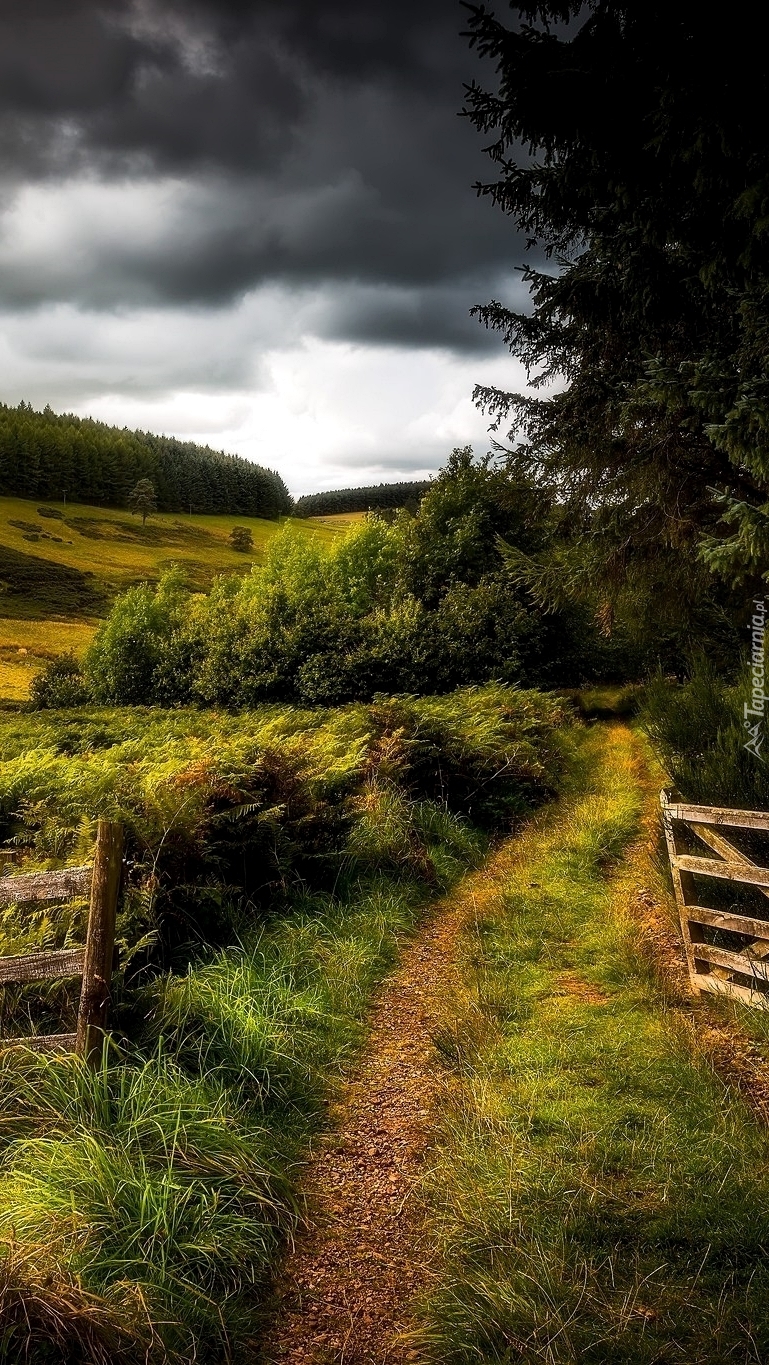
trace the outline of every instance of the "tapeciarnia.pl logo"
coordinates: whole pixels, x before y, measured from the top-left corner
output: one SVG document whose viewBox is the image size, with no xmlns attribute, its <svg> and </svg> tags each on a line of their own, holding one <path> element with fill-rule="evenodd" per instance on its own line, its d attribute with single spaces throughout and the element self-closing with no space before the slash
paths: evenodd
<svg viewBox="0 0 769 1365">
<path fill-rule="evenodd" d="M 761 748 L 764 742 L 763 725 L 767 697 L 764 690 L 765 684 L 765 646 L 766 608 L 764 599 L 755 599 L 753 603 L 754 611 L 750 622 L 751 636 L 751 659 L 750 703 L 744 703 L 744 725 L 750 736 L 743 747 L 762 760 Z"/>
</svg>

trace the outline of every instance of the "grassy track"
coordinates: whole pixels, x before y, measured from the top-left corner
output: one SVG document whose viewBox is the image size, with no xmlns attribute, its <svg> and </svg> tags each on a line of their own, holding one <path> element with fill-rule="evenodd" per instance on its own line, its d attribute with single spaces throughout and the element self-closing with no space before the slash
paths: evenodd
<svg viewBox="0 0 769 1365">
<path fill-rule="evenodd" d="M 62 514 L 60 518 L 39 516 L 37 502 L 3 496 L 0 500 L 0 701 L 21 701 L 28 695 L 30 680 L 48 660 L 72 649 L 79 654 L 84 650 L 116 594 L 137 581 L 155 581 L 173 563 L 181 565 L 192 588 L 205 590 L 216 574 L 248 571 L 262 557 L 267 544 L 280 527 L 277 522 L 239 516 L 154 514 L 144 526 L 128 512 L 78 504 L 48 503 L 43 505 Z M 331 541 L 352 524 L 352 516 L 298 521 L 307 534 Z M 228 537 L 235 524 L 251 528 L 254 550 L 246 555 L 232 549 Z"/>
<path fill-rule="evenodd" d="M 712 1365 L 716 1362 L 766 1362 L 769 1352 L 769 1139 L 745 1106 L 690 1049 L 631 942 L 625 913 L 627 874 L 611 883 L 606 871 L 629 844 L 631 867 L 646 851 L 632 841 L 659 785 L 644 766 L 640 741 L 621 726 L 587 732 L 582 773 L 573 791 L 525 833 L 504 895 L 484 900 L 465 946 L 465 988 L 447 1007 L 446 1024 L 438 1040 L 447 1064 L 447 1099 L 429 1193 L 437 1243 L 445 1265 L 444 1281 L 424 1311 L 422 1341 L 426 1357 L 448 1365 L 473 1362 L 546 1362 L 550 1365 Z"/>
</svg>

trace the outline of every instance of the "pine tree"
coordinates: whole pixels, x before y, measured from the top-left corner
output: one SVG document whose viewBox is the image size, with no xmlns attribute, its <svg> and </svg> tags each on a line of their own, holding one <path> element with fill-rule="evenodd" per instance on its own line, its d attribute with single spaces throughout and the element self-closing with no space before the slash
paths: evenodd
<svg viewBox="0 0 769 1365">
<path fill-rule="evenodd" d="M 132 513 L 140 512 L 143 526 L 146 522 L 147 517 L 157 510 L 157 504 L 154 485 L 149 479 L 140 479 L 128 495 L 127 501 Z"/>
<path fill-rule="evenodd" d="M 620 0 L 514 5 L 521 23 L 507 27 L 483 6 L 470 6 L 470 43 L 497 65 L 497 88 L 468 87 L 465 113 L 490 143 L 495 177 L 477 187 L 523 231 L 532 254 L 523 273 L 532 290 L 533 313 L 515 313 L 494 300 L 474 310 L 482 323 L 497 331 L 539 385 L 556 384 L 561 390 L 544 399 L 478 387 L 475 398 L 498 423 L 512 419 L 509 440 L 517 444 L 516 460 L 550 480 L 588 516 L 597 571 L 626 575 L 635 564 L 696 545 L 710 563 L 739 579 L 769 567 L 769 232 L 769 151 L 762 108 L 769 58 L 748 23 L 749 13 L 716 19 L 699 2 L 634 4 Z"/>
<path fill-rule="evenodd" d="M 30 497 L 60 498 L 65 490 L 71 501 L 95 502 L 118 507 L 126 505 L 126 490 L 142 479 L 149 479 L 155 487 L 158 511 L 218 512 L 272 518 L 290 513 L 294 503 L 280 475 L 240 457 L 140 431 L 118 430 L 93 420 L 55 414 L 48 408 L 41 414 L 22 402 L 16 409 L 0 404 L 0 492 Z"/>
</svg>

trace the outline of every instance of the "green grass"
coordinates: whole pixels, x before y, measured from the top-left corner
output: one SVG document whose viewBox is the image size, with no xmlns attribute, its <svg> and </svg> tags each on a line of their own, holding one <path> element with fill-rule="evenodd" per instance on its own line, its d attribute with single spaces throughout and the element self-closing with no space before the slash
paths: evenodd
<svg viewBox="0 0 769 1365">
<path fill-rule="evenodd" d="M 622 904 L 614 901 L 605 875 L 637 829 L 643 792 L 630 731 L 589 731 L 580 787 L 529 834 L 501 892 L 485 902 L 465 947 L 466 990 L 454 1001 L 439 1045 L 452 1075 L 429 1192 L 436 1243 L 445 1260 L 441 1286 L 424 1310 L 423 1340 L 426 1357 L 448 1365 L 517 1361 L 555 1365 L 709 1365 L 726 1360 L 761 1362 L 769 1356 L 769 1177 L 767 1137 L 738 1096 L 725 1090 L 704 1061 L 699 1063 L 666 1013 L 649 972 L 632 950 Z"/>
<path fill-rule="evenodd" d="M 636 714 L 643 697 L 643 689 L 640 684 L 631 684 L 584 687 L 571 694 L 579 714 L 585 720 L 629 718 Z"/>
<path fill-rule="evenodd" d="M 0 1237 L 21 1245 L 46 1246 L 54 1282 L 73 1283 L 103 1304 L 107 1337 L 115 1319 L 138 1349 L 162 1333 L 165 1349 L 190 1360 L 197 1340 L 222 1338 L 221 1296 L 224 1285 L 231 1307 L 264 1272 L 276 1244 L 278 1230 L 293 1214 L 289 1179 L 276 1165 L 269 1133 L 211 1082 L 188 1077 L 166 1059 L 153 1058 L 133 1066 L 107 1066 L 94 1075 L 75 1058 L 53 1060 L 9 1052 L 0 1057 L 0 1083 L 6 1116 L 2 1129 L 7 1146 L 0 1211 Z M 23 1336 L 13 1335 L 11 1349 L 24 1346 Z"/>
<path fill-rule="evenodd" d="M 144 524 L 129 512 L 78 504 L 46 503 L 62 513 L 61 519 L 39 517 L 36 502 L 2 496 L 0 500 L 0 700 L 17 702 L 27 697 L 30 679 L 48 659 L 72 649 L 81 654 L 118 593 L 141 581 L 155 582 L 173 564 L 181 565 L 189 588 L 204 592 L 218 573 L 247 573 L 253 563 L 259 563 L 270 540 L 279 529 L 279 523 L 239 516 L 155 514 Z M 349 519 L 308 519 L 295 522 L 306 535 L 330 541 L 346 530 Z M 252 532 L 254 550 L 248 554 L 234 551 L 228 541 L 233 525 L 247 526 Z"/>
<path fill-rule="evenodd" d="M 89 855 L 97 813 L 118 814 L 126 824 L 131 877 L 118 924 L 124 967 L 117 981 L 113 1047 L 107 1068 L 94 1077 L 77 1063 L 13 1049 L 0 1054 L 0 1360 L 15 1362 L 27 1347 L 36 1361 L 216 1361 L 251 1359 L 269 1269 L 296 1225 L 296 1175 L 311 1138 L 325 1124 L 329 1096 L 363 1036 L 368 1001 L 432 897 L 485 857 L 489 836 L 467 818 L 477 804 L 489 823 L 515 817 L 550 793 L 564 769 L 558 699 L 492 686 L 429 699 L 401 698 L 323 712 L 275 706 L 236 715 L 136 708 L 0 715 L 0 819 L 3 835 L 29 845 L 24 867 L 74 862 Z M 0 918 L 0 954 L 83 941 L 84 905 L 69 907 L 9 907 Z M 27 986 L 4 991 L 3 1033 L 57 1028 L 75 1006 L 72 991 Z"/>
</svg>

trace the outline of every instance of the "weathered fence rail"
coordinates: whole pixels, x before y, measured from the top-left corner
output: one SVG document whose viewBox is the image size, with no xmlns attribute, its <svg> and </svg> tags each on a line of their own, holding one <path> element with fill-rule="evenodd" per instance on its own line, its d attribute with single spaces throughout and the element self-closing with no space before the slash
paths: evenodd
<svg viewBox="0 0 769 1365">
<path fill-rule="evenodd" d="M 0 1045 L 21 1044 L 37 1050 L 76 1051 L 94 1065 L 101 1056 L 110 998 L 110 987 L 113 968 L 115 921 L 122 873 L 123 829 L 118 822 L 99 820 L 93 864 L 49 872 L 0 877 L 0 905 L 69 899 L 91 893 L 85 946 L 81 948 L 34 952 L 21 956 L 0 958 L 0 985 L 19 984 L 51 979 L 82 978 L 76 1033 L 31 1036 L 26 1038 L 0 1040 Z"/>
<path fill-rule="evenodd" d="M 769 832 L 769 813 L 700 806 L 673 801 L 664 790 L 660 797 L 666 839 L 692 990 L 729 995 L 753 1005 L 769 1006 L 769 869 L 756 863 L 723 835 L 722 828 Z M 700 905 L 696 876 L 751 886 L 768 901 L 765 920 L 758 911 L 752 915 Z M 716 857 L 695 855 L 679 850 L 679 840 L 682 826 L 695 835 Z M 725 946 L 710 941 L 707 934 L 716 929 L 738 937 Z"/>
</svg>

